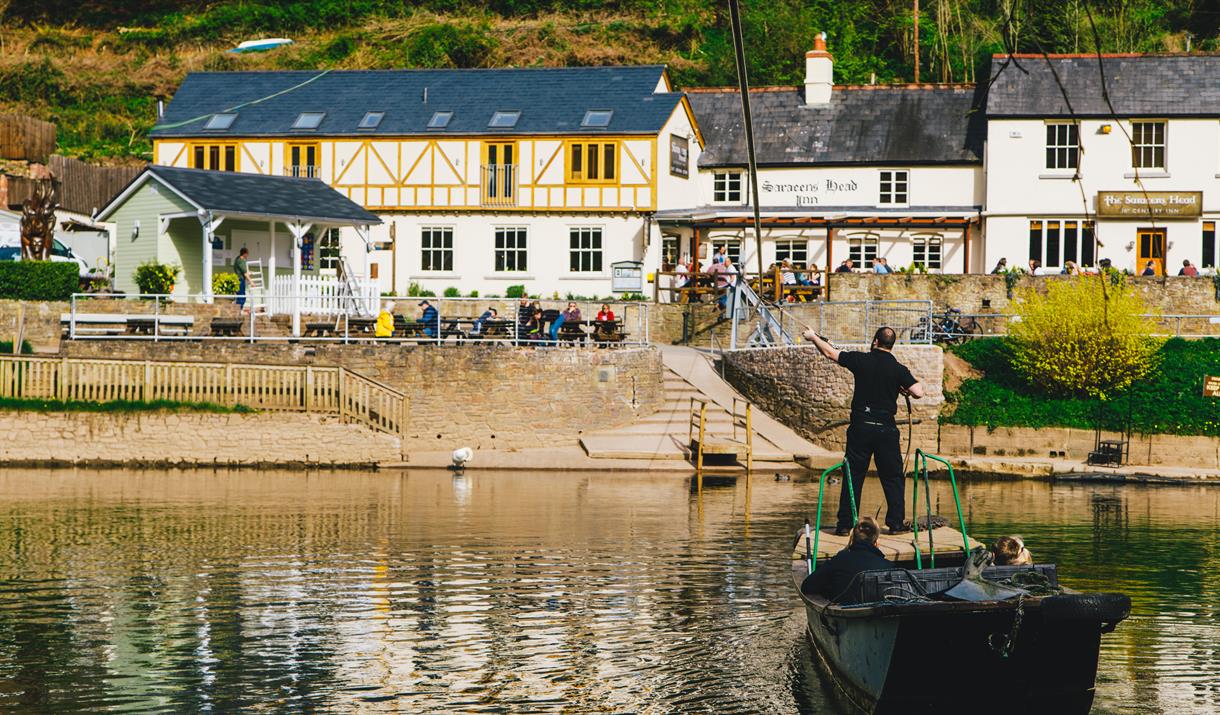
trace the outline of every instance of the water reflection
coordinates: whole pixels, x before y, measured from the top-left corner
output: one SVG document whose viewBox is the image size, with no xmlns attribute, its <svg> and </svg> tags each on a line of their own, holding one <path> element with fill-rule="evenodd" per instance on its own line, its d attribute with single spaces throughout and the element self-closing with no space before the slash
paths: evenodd
<svg viewBox="0 0 1220 715">
<path fill-rule="evenodd" d="M 86 711 L 106 708 L 172 712 L 216 712 L 260 707 L 274 710 L 424 712 L 477 711 L 828 712 L 827 696 L 806 663 L 802 615 L 787 583 L 786 551 L 816 492 L 816 483 L 767 481 L 713 486 L 693 495 L 687 482 L 670 476 L 481 474 L 115 473 L 0 471 L 0 710 Z M 1078 487 L 1016 482 L 967 484 L 962 493 L 973 532 L 981 538 L 1021 532 L 1039 559 L 1058 561 L 1070 586 L 1131 592 L 1135 615 L 1105 642 L 1097 712 L 1214 712 L 1220 705 L 1218 493 L 1201 489 Z M 943 484 L 932 495 L 943 511 L 953 505 Z M 870 479 L 865 504 L 881 503 Z"/>
</svg>

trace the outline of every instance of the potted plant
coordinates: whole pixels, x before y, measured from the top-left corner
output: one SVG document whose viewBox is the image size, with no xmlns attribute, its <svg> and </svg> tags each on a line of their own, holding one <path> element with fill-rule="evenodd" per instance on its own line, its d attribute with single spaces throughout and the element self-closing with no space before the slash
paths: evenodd
<svg viewBox="0 0 1220 715">
<path fill-rule="evenodd" d="M 139 264 L 132 276 L 142 295 L 168 295 L 173 292 L 176 280 L 182 273 L 182 267 L 175 264 L 165 264 L 153 260 Z"/>
</svg>

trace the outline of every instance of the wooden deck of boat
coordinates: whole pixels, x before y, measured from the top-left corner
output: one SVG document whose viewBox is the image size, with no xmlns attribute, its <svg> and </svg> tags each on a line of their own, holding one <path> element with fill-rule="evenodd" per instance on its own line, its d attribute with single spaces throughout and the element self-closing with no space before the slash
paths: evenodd
<svg viewBox="0 0 1220 715">
<path fill-rule="evenodd" d="M 888 559 L 897 562 L 913 561 L 915 557 L 915 539 L 913 533 L 891 536 L 883 533 L 879 538 L 877 546 Z M 962 555 L 963 543 L 961 532 L 948 526 L 942 526 L 933 530 L 930 536 L 936 555 Z M 847 546 L 849 541 L 849 536 L 835 536 L 832 529 L 823 529 L 818 541 L 817 556 L 819 562 L 829 559 Z M 803 527 L 799 532 L 792 556 L 793 560 L 804 560 L 806 556 L 806 548 Z M 925 530 L 921 530 L 918 535 L 920 548 L 923 558 L 928 558 L 932 552 L 929 543 L 929 533 Z M 969 542 L 972 549 L 983 544 L 970 537 Z M 810 541 L 811 548 L 814 536 L 811 532 Z"/>
</svg>

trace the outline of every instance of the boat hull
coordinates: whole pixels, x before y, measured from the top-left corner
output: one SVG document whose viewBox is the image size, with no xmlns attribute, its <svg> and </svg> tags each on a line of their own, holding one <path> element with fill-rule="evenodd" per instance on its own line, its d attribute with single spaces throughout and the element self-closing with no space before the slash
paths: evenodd
<svg viewBox="0 0 1220 715">
<path fill-rule="evenodd" d="M 1013 633 L 1015 608 L 994 608 L 923 614 L 909 613 L 883 617 L 840 617 L 806 600 L 805 604 L 814 659 L 843 697 L 857 711 L 871 713 L 939 713 L 977 710 L 992 713 L 1022 712 L 1087 713 L 1093 702 L 1101 629 L 1096 621 L 1045 622 L 1039 609 L 1033 603 L 1024 608 L 1014 644 L 1006 656 L 1001 652 L 1004 639 Z"/>
</svg>

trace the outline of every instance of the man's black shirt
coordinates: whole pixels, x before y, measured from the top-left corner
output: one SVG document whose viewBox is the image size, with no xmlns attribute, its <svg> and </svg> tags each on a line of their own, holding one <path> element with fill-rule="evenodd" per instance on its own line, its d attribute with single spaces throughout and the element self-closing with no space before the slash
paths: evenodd
<svg viewBox="0 0 1220 715">
<path fill-rule="evenodd" d="M 844 351 L 839 353 L 838 363 L 852 372 L 856 380 L 851 407 L 853 420 L 861 419 L 870 421 L 889 422 L 893 420 L 897 410 L 897 399 L 900 387 L 909 388 L 917 382 L 907 367 L 898 362 L 889 351 L 874 349 L 869 352 Z"/>
</svg>

